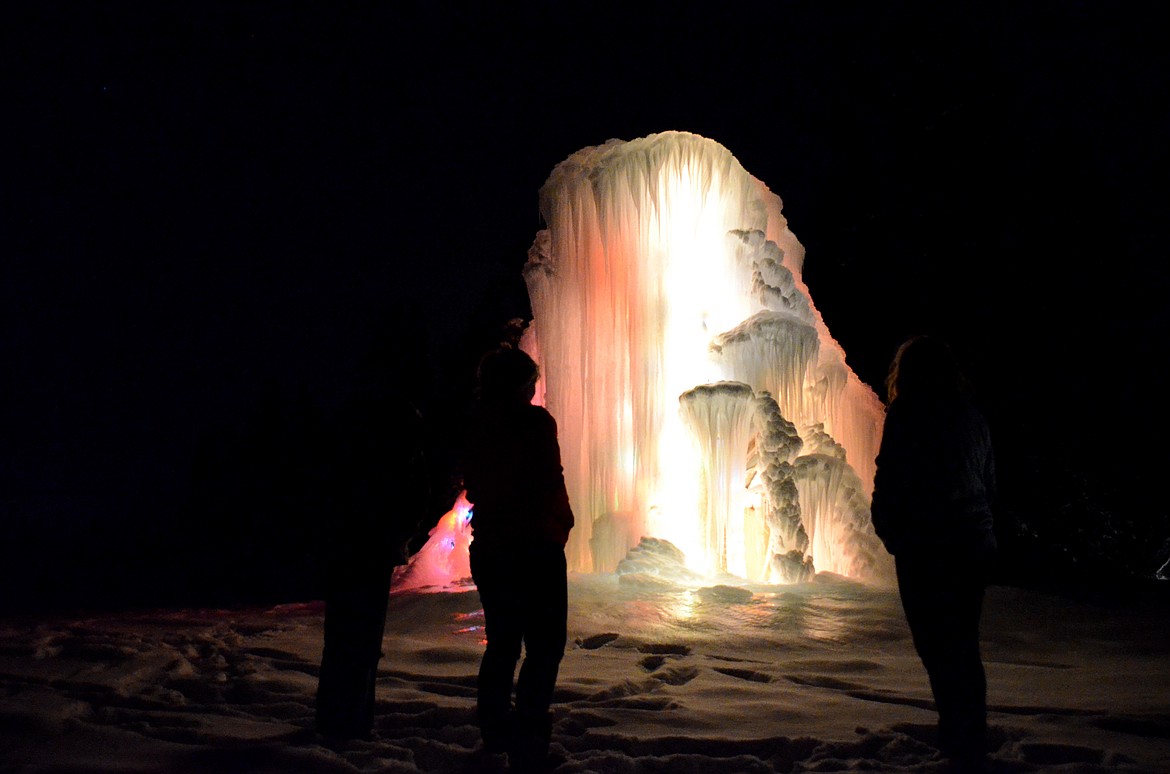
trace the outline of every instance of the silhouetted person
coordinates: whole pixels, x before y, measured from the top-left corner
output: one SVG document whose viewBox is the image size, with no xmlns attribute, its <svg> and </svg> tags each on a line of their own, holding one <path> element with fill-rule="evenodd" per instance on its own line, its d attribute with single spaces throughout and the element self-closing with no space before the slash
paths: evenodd
<svg viewBox="0 0 1170 774">
<path fill-rule="evenodd" d="M 331 461 L 327 475 L 321 541 L 325 608 L 324 641 L 316 704 L 317 729 L 322 735 L 335 740 L 367 738 L 372 730 L 376 671 L 380 658 L 393 567 L 406 563 L 407 545 L 424 517 L 428 492 L 423 461 L 422 418 L 412 404 L 395 390 L 368 385 L 358 389 L 340 416 L 328 451 Z"/>
<path fill-rule="evenodd" d="M 509 753 L 509 765 L 517 771 L 538 768 L 546 760 L 551 731 L 550 703 L 566 641 L 567 613 L 567 580 L 564 548 L 574 521 L 564 482 L 555 419 L 543 408 L 531 404 L 538 375 L 537 364 L 520 349 L 501 349 L 490 353 L 481 360 L 478 376 L 478 401 L 464 462 L 464 480 L 472 511 L 471 569 L 483 606 L 487 642 L 478 677 L 477 714 L 486 751 Z M 515 710 L 511 710 L 514 675 L 523 644 L 525 656 L 515 687 Z"/>
<path fill-rule="evenodd" d="M 895 559 L 900 595 L 916 649 L 928 674 L 938 713 L 939 744 L 944 755 L 965 764 L 982 762 L 986 752 L 986 682 L 979 646 L 979 626 L 984 593 L 996 549 L 991 505 L 995 494 L 995 464 L 989 429 L 947 344 L 937 338 L 918 336 L 903 342 L 892 361 L 887 382 L 889 402 L 877 464 L 872 509 L 874 529 Z"/>
</svg>

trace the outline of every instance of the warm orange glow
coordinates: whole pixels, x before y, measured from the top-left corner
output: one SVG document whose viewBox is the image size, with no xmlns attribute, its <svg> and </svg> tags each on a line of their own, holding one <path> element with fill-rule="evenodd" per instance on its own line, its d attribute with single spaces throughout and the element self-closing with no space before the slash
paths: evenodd
<svg viewBox="0 0 1170 774">
<path fill-rule="evenodd" d="M 725 574 L 768 583 L 806 581 L 814 569 L 877 582 L 890 579 L 892 563 L 872 531 L 868 507 L 884 409 L 876 395 L 850 370 L 801 279 L 805 251 L 782 217 L 780 200 L 719 144 L 693 134 L 669 132 L 625 143 L 617 141 L 580 151 L 556 167 L 541 190 L 541 212 L 548 227 L 536 236 L 525 271 L 534 317 L 521 345 L 542 365 L 536 400 L 557 418 L 566 483 L 577 520 L 566 549 L 570 571 L 611 572 L 644 535 L 668 540 L 684 552 L 688 567 L 709 577 Z M 402 579 L 414 587 L 438 587 L 467 575 L 468 503 L 461 496 Z"/>
<path fill-rule="evenodd" d="M 392 586 L 395 591 L 415 590 L 438 591 L 450 590 L 471 577 L 468 548 L 472 539 L 470 524 L 472 505 L 466 498 L 465 493 L 460 493 L 453 508 L 443 516 L 429 534 L 429 539 L 420 551 L 412 557 L 411 562 L 396 573 Z"/>
<path fill-rule="evenodd" d="M 722 146 L 694 134 L 673 132 L 581 150 L 557 167 L 541 191 L 542 214 L 548 226 L 533 243 L 525 273 L 535 318 L 523 345 L 542 365 L 542 400 L 558 420 L 567 482 L 578 520 L 567 549 L 571 570 L 608 572 L 643 535 L 665 538 L 682 549 L 691 568 L 709 574 L 724 572 L 755 580 L 776 580 L 772 556 L 806 549 L 817 569 L 858 577 L 881 573 L 885 558 L 869 526 L 867 505 L 883 410 L 880 401 L 845 365 L 844 353 L 829 334 L 800 277 L 805 252 L 782 218 L 780 201 Z M 748 449 L 763 438 L 766 405 L 774 406 L 799 436 L 796 446 L 779 453 L 766 446 L 749 466 Z M 704 393 L 680 416 L 680 397 L 699 386 L 737 382 L 744 394 Z M 795 465 L 801 444 L 831 459 L 822 466 Z M 778 528 L 783 509 L 796 513 L 797 535 Z M 825 482 L 793 482 L 800 474 L 823 475 Z M 817 500 L 794 510 L 798 492 Z"/>
</svg>

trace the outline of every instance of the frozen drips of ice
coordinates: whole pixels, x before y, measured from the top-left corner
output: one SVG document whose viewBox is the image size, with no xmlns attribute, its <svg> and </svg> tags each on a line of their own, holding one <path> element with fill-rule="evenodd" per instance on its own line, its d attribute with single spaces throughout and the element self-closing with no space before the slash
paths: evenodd
<svg viewBox="0 0 1170 774">
<path fill-rule="evenodd" d="M 728 232 L 728 238 L 740 264 L 749 268 L 751 279 L 751 292 L 760 305 L 769 310 L 789 313 L 812 324 L 815 319 L 810 308 L 808 298 L 799 290 L 792 270 L 785 266 L 786 254 L 776 243 L 767 239 L 763 231 L 757 229 L 748 231 L 742 230 L 732 230 Z"/>
<path fill-rule="evenodd" d="M 715 335 L 710 345 L 710 351 L 733 378 L 758 386 L 774 395 L 785 416 L 798 424 L 810 421 L 820 407 L 811 401 L 806 386 L 818 357 L 820 343 L 814 326 L 785 313 L 762 310 L 729 331 Z"/>
<path fill-rule="evenodd" d="M 685 556 L 681 550 L 668 541 L 651 537 L 645 537 L 617 564 L 616 573 L 624 585 L 633 585 L 651 588 L 668 588 L 676 586 L 692 586 L 700 584 L 703 579 L 703 575 L 687 568 Z"/>
<path fill-rule="evenodd" d="M 548 228 L 538 233 L 524 271 L 535 316 L 524 345 L 542 365 L 542 399 L 558 421 L 566 481 L 578 520 L 566 551 L 572 570 L 610 572 L 642 537 L 662 538 L 681 548 L 692 570 L 732 573 L 756 580 L 804 580 L 815 570 L 829 570 L 865 580 L 883 575 L 865 524 L 884 407 L 873 392 L 851 372 L 801 279 L 805 250 L 787 227 L 780 200 L 718 143 L 686 132 L 667 132 L 627 142 L 615 140 L 579 151 L 555 167 L 540 192 L 541 212 Z"/>
<path fill-rule="evenodd" d="M 802 522 L 808 534 L 812 553 L 817 571 L 829 571 L 852 578 L 863 578 L 878 582 L 892 582 L 892 562 L 873 530 L 868 501 L 862 482 L 841 454 L 833 453 L 838 448 L 834 443 L 827 451 L 798 457 L 793 468 L 802 511 Z"/>
<path fill-rule="evenodd" d="M 566 552 L 571 571 L 614 572 L 645 539 L 657 538 L 677 547 L 691 571 L 733 574 L 753 581 L 796 582 L 824 570 L 867 581 L 887 579 L 890 560 L 871 533 L 868 506 L 884 410 L 875 393 L 852 372 L 801 279 L 805 251 L 782 216 L 782 201 L 718 143 L 687 132 L 665 132 L 627 142 L 615 140 L 579 151 L 555 167 L 540 191 L 540 209 L 547 228 L 537 233 L 524 270 L 534 317 L 520 345 L 542 366 L 536 399 L 556 417 L 567 489 L 577 518 Z"/>
<path fill-rule="evenodd" d="M 809 550 L 809 540 L 804 524 L 792 462 L 803 448 L 803 443 L 793 424 L 783 418 L 775 401 L 767 391 L 761 391 L 756 398 L 755 424 L 756 432 L 749 454 L 749 464 L 753 466 L 749 478 L 749 489 L 758 488 L 768 536 L 767 559 L 767 579 L 772 582 L 793 583 L 809 580 L 815 570 Z"/>
<path fill-rule="evenodd" d="M 696 443 L 700 462 L 697 498 L 701 544 L 706 547 L 705 565 L 699 568 L 710 577 L 724 571 L 744 578 L 760 577 L 765 536 L 761 515 L 746 502 L 746 452 L 751 434 L 755 395 L 751 385 L 738 382 L 719 382 L 694 387 L 681 395 L 679 401 L 683 423 Z"/>
</svg>

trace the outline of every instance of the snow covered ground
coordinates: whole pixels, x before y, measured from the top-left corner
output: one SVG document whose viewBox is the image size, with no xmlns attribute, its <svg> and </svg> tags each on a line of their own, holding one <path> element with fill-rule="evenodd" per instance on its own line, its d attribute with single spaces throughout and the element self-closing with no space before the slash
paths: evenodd
<svg viewBox="0 0 1170 774">
<path fill-rule="evenodd" d="M 374 739 L 330 749 L 312 729 L 313 702 L 322 638 L 322 606 L 311 602 L 268 609 L 174 610 L 0 621 L 0 770 L 16 772 L 462 772 L 482 769 L 472 707 L 482 633 L 477 593 L 470 587 L 442 593 L 398 592 L 392 596 L 379 679 Z M 607 575 L 571 577 L 570 642 L 555 695 L 553 752 L 563 757 L 560 772 L 945 771 L 934 745 L 930 694 L 894 593 L 823 575 L 801 586 L 676 590 L 639 587 Z M 1170 771 L 1170 630 L 1165 596 L 1082 600 L 999 586 L 989 589 L 984 627 L 994 771 Z"/>
</svg>

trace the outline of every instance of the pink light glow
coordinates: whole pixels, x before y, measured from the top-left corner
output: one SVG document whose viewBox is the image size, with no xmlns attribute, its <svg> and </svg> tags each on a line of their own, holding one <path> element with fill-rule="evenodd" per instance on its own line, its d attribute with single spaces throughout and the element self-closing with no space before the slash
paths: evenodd
<svg viewBox="0 0 1170 774">
<path fill-rule="evenodd" d="M 473 505 L 466 500 L 465 493 L 460 493 L 453 508 L 444 515 L 430 532 L 428 540 L 420 551 L 412 557 L 410 563 L 397 569 L 392 587 L 396 591 L 414 590 L 443 591 L 466 587 L 467 580 L 471 576 L 468 550 L 472 537 L 470 522 Z"/>
</svg>

